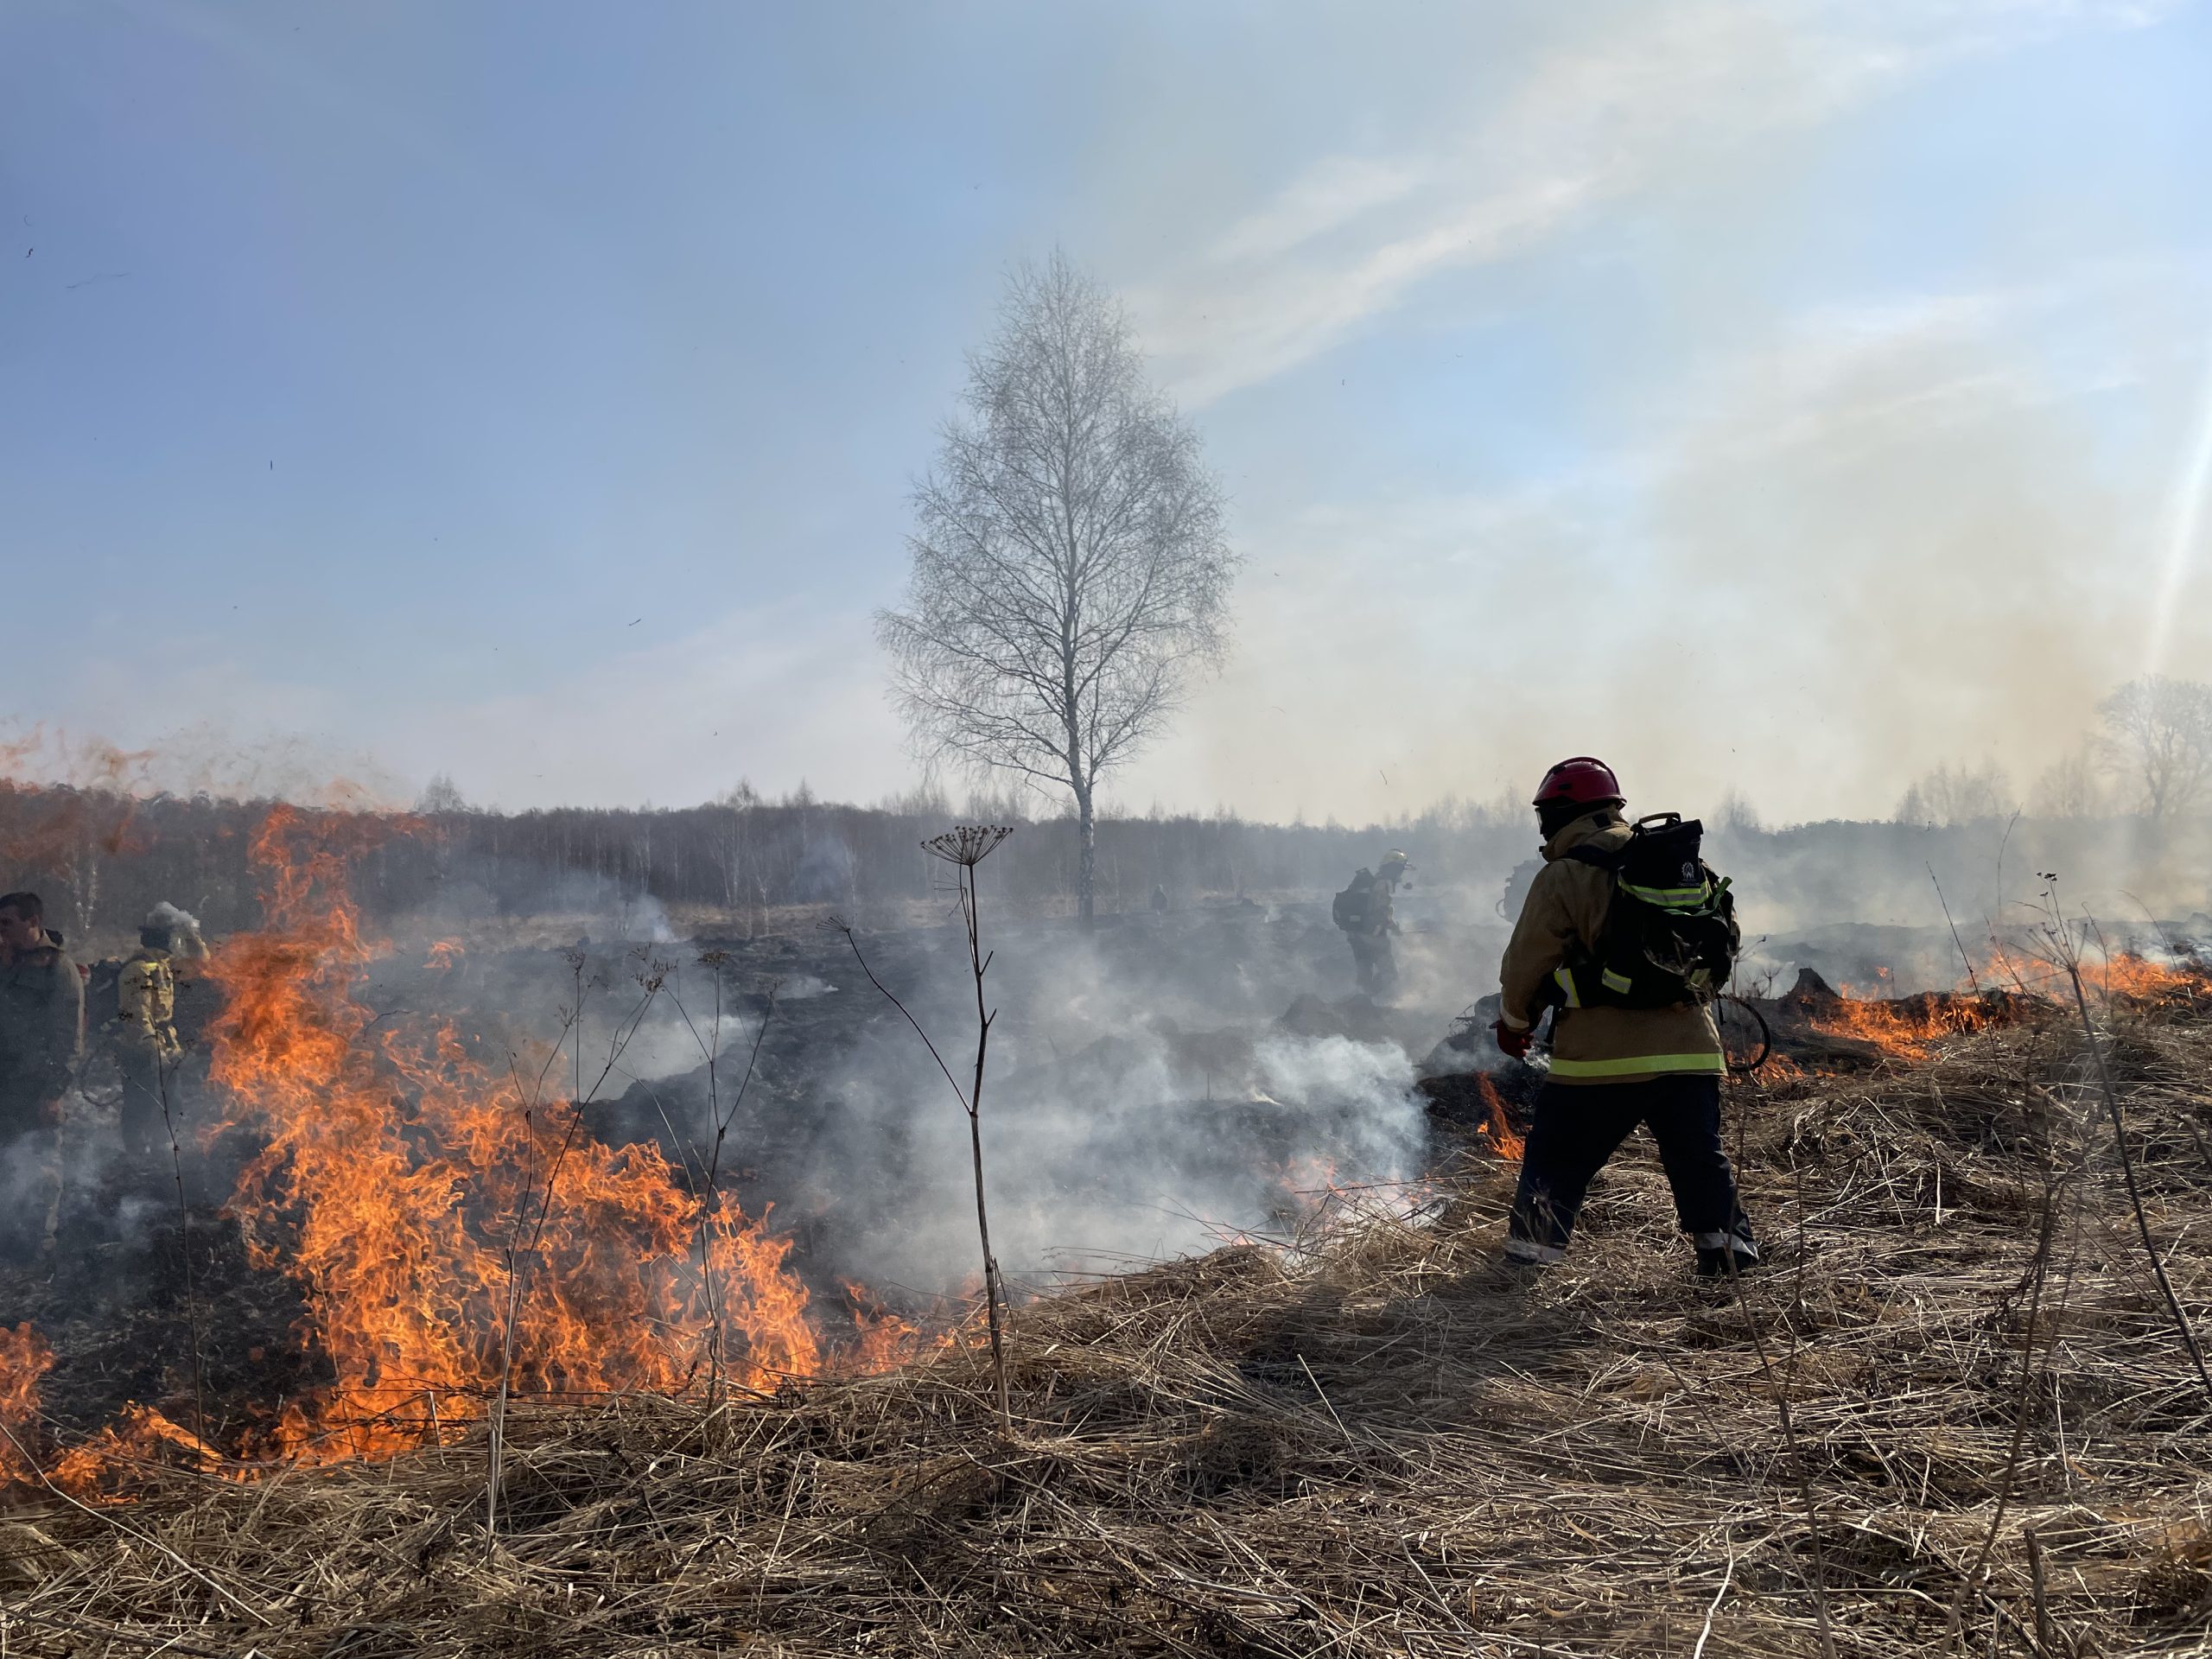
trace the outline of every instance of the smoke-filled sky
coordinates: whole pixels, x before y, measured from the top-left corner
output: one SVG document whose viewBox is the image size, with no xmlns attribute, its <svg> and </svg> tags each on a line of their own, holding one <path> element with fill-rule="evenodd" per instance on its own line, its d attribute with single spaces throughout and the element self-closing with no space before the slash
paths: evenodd
<svg viewBox="0 0 2212 1659">
<path fill-rule="evenodd" d="M 1206 436 L 1244 554 L 1235 658 L 1164 744 L 1117 783 L 1119 802 L 1357 819 L 1528 782 L 1560 753 L 1607 754 L 1640 801 L 1700 808 L 1733 785 L 1774 818 L 1885 813 L 1922 768 L 1996 759 L 2023 788 L 2087 727 L 2097 696 L 2145 666 L 2212 672 L 2212 514 L 2199 512 L 2212 444 L 2212 8 L 2169 0 L 1531 0 L 1527 3 L 582 5 L 11 0 L 0 28 L 0 547 L 11 635 L 6 715 L 117 739 L 363 755 L 405 785 L 444 769 L 478 801 L 688 804 L 735 782 L 870 799 L 911 780 L 869 620 L 902 587 L 910 480 L 927 465 L 1011 262 L 1060 248 L 1123 296 L 1159 375 Z"/>
</svg>

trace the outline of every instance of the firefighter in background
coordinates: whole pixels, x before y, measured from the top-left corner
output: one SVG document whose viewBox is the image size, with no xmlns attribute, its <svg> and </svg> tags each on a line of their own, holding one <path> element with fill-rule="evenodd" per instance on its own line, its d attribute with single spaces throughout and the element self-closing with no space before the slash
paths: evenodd
<svg viewBox="0 0 2212 1659">
<path fill-rule="evenodd" d="M 1353 955 L 1359 989 L 1371 995 L 1385 995 L 1395 987 L 1397 976 L 1391 937 L 1398 930 L 1394 915 L 1395 888 L 1409 874 L 1411 867 L 1406 853 L 1393 849 L 1376 869 L 1360 868 L 1348 887 L 1334 897 L 1332 918 L 1346 936 Z"/>
<path fill-rule="evenodd" d="M 1539 1265 L 1561 1258 L 1592 1179 L 1640 1122 L 1656 1139 L 1682 1229 L 1694 1238 L 1700 1274 L 1725 1276 L 1756 1263 L 1758 1252 L 1720 1139 L 1719 1093 L 1726 1061 L 1707 1002 L 1726 977 L 1738 940 L 1728 887 L 1702 865 L 1698 823 L 1649 820 L 1631 830 L 1616 775 L 1594 758 L 1576 756 L 1551 768 L 1534 798 L 1543 836 L 1543 865 L 1530 884 L 1501 966 L 1501 1016 L 1493 1028 L 1497 1045 L 1508 1056 L 1524 1058 L 1544 1008 L 1554 1007 L 1551 1062 L 1525 1148 L 1505 1249 L 1510 1260 Z"/>
<path fill-rule="evenodd" d="M 220 993 L 207 973 L 212 956 L 197 918 L 165 900 L 149 912 L 146 925 L 168 927 L 170 937 L 168 953 L 175 1005 L 174 1024 L 181 1050 L 188 1055 L 204 1043 L 207 1028 L 222 1002 Z"/>
<path fill-rule="evenodd" d="M 111 1037 L 123 1084 L 120 1114 L 121 1137 L 126 1154 L 143 1161 L 156 1158 L 170 1142 L 171 1098 L 182 1049 L 175 1029 L 178 933 L 173 906 L 163 906 L 149 915 L 140 931 L 140 949 L 122 964 L 117 984 L 117 1016 Z"/>
<path fill-rule="evenodd" d="M 83 977 L 58 936 L 46 929 L 41 899 L 32 892 L 0 894 L 0 1177 L 5 1178 L 5 1203 L 0 1205 L 0 1247 L 19 1260 L 51 1248 L 58 1224 L 62 1181 L 60 1141 L 67 1097 L 76 1084 L 85 1033 Z"/>
</svg>

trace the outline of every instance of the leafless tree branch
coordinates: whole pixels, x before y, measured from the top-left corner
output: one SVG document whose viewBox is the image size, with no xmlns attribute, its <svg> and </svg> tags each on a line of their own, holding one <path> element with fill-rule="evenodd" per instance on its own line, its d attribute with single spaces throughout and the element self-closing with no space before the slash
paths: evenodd
<svg viewBox="0 0 2212 1659">
<path fill-rule="evenodd" d="M 923 753 L 1067 788 L 1076 806 L 1080 837 L 1077 901 L 1086 920 L 1093 912 L 1096 791 L 1101 777 L 1136 753 L 1179 710 L 1192 674 L 1217 665 L 1227 645 L 1227 598 L 1238 560 L 1224 538 L 1224 495 L 1202 461 L 1198 435 L 1148 384 L 1123 314 L 1109 296 L 1058 255 L 1012 274 L 996 338 L 971 361 L 965 416 L 945 428 L 938 467 L 916 486 L 912 572 L 904 607 L 878 614 L 878 637 L 893 660 L 893 697 Z"/>
</svg>

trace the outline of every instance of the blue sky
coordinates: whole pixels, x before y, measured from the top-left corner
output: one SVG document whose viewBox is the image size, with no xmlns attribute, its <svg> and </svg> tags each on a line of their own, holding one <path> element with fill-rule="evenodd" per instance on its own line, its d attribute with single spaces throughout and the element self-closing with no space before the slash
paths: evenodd
<svg viewBox="0 0 2212 1659">
<path fill-rule="evenodd" d="M 1230 486 L 1244 570 L 1236 658 L 1116 791 L 1122 802 L 1351 818 L 1520 784 L 1555 752 L 1611 753 L 1640 795 L 1700 806 L 1734 785 L 1777 817 L 1885 811 L 1919 768 L 1993 757 L 2025 791 L 2158 640 L 2171 671 L 2206 672 L 2212 594 L 2181 488 L 2212 407 L 2212 26 L 2205 5 L 2018 0 L 1340 5 L 127 4 L 15 0 L 0 25 L 0 550 L 19 627 L 3 716 L 204 759 L 283 747 L 411 787 L 436 769 L 501 804 L 700 800 L 735 781 L 871 798 L 910 780 L 868 620 L 900 589 L 908 483 L 926 465 L 1010 262 L 1062 248 L 1116 289 Z"/>
</svg>

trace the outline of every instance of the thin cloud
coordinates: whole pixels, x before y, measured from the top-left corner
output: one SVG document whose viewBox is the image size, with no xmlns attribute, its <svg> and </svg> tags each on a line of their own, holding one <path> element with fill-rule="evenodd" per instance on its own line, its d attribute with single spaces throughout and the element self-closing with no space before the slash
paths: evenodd
<svg viewBox="0 0 2212 1659">
<path fill-rule="evenodd" d="M 1317 163 L 1268 205 L 1233 224 L 1205 257 L 1217 265 L 1274 259 L 1359 219 L 1369 212 L 1404 197 L 1425 181 L 1417 168 L 1402 162 L 1395 163 L 1351 156 L 1334 156 Z"/>
<path fill-rule="evenodd" d="M 1282 374 L 1344 342 L 1443 273 L 1522 257 L 1583 223 L 1596 208 L 1695 169 L 1703 159 L 1777 131 L 1825 123 L 1912 79 L 1962 58 L 2005 51 L 2072 29 L 2139 27 L 2158 21 L 2178 5 L 2087 3 L 2075 0 L 1967 0 L 1932 8 L 1852 4 L 1780 9 L 1747 0 L 1708 0 L 1703 4 L 1644 8 L 1602 18 L 1598 38 L 1553 50 L 1534 62 L 1510 96 L 1470 121 L 1447 115 L 1425 145 L 1395 156 L 1330 155 L 1310 165 L 1269 200 L 1231 225 L 1185 270 L 1131 289 L 1131 306 L 1167 379 L 1193 407 Z"/>
</svg>

